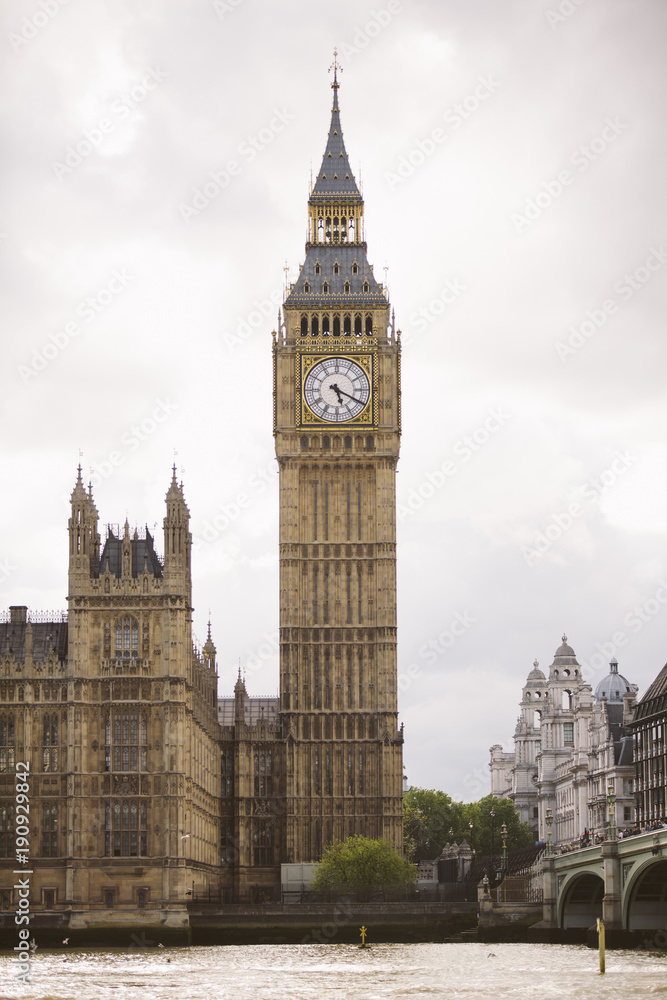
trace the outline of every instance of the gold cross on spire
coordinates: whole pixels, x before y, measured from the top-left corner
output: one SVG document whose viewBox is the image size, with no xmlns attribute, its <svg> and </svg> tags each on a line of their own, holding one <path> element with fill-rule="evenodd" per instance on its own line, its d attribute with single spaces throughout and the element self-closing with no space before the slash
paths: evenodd
<svg viewBox="0 0 667 1000">
<path fill-rule="evenodd" d="M 338 54 L 337 49 L 334 49 L 334 60 L 329 69 L 329 73 L 333 69 L 334 73 L 334 77 L 332 87 L 336 88 L 338 87 L 337 74 L 339 70 L 342 72 L 342 68 L 337 61 L 337 56 Z"/>
</svg>

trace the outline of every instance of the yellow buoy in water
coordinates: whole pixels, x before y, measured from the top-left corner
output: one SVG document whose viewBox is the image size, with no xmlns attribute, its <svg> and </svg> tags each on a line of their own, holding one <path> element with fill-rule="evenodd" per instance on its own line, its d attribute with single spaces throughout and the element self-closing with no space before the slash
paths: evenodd
<svg viewBox="0 0 667 1000">
<path fill-rule="evenodd" d="M 597 917 L 597 927 L 599 943 L 599 967 L 600 974 L 605 974 L 605 926 L 603 920 Z"/>
</svg>

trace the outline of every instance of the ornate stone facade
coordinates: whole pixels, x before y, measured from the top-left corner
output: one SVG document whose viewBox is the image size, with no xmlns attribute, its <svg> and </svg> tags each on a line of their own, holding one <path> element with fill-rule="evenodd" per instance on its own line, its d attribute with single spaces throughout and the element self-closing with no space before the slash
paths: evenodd
<svg viewBox="0 0 667 1000">
<path fill-rule="evenodd" d="M 524 686 L 514 738 L 514 752 L 505 752 L 499 744 L 490 749 L 491 791 L 495 796 L 511 798 L 521 820 L 530 824 L 537 839 L 547 840 L 546 810 L 551 808 L 553 817 L 552 840 L 556 845 L 577 844 L 586 831 L 592 836 L 605 834 L 607 821 L 607 792 L 610 784 L 614 786 L 616 826 L 620 829 L 633 827 L 635 820 L 633 782 L 632 743 L 627 729 L 632 718 L 638 688 L 618 673 L 618 664 L 612 660 L 609 673 L 594 690 L 584 681 L 574 652 L 563 635 L 562 645 L 557 649 L 547 677 L 536 660 Z"/>
<path fill-rule="evenodd" d="M 210 634 L 201 652 L 193 646 L 189 512 L 174 473 L 166 498 L 163 560 L 156 553 L 150 533 L 110 527 L 102 545 L 94 497 L 79 473 L 70 501 L 68 615 L 38 621 L 16 606 L 0 626 L 0 875 L 3 906 L 12 906 L 15 817 L 13 795 L 16 763 L 30 766 L 32 903 L 35 910 L 68 910 L 71 926 L 158 910 L 162 922 L 183 923 L 189 893 L 221 900 L 256 900 L 279 896 L 281 863 L 316 861 L 326 844 L 354 833 L 383 837 L 402 848 L 402 732 L 397 723 L 395 478 L 400 436 L 400 333 L 395 330 L 386 291 L 374 278 L 363 235 L 363 204 L 343 144 L 334 74 L 334 105 L 324 162 L 309 201 L 309 237 L 299 279 L 288 291 L 273 339 L 275 442 L 280 472 L 280 698 L 249 698 L 240 672 L 233 698 L 217 698 L 216 652 Z"/>
</svg>

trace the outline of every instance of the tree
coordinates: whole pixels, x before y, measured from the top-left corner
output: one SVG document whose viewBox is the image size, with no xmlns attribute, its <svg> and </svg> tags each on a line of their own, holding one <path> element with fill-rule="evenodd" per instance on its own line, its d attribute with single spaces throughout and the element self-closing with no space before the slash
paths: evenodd
<svg viewBox="0 0 667 1000">
<path fill-rule="evenodd" d="M 449 841 L 449 831 L 453 822 L 455 805 L 448 794 L 441 791 L 416 788 L 410 789 L 404 796 L 404 843 L 409 857 L 415 861 L 436 859 Z"/>
<path fill-rule="evenodd" d="M 417 867 L 399 854 L 387 840 L 368 838 L 362 835 L 354 835 L 339 843 L 332 844 L 324 850 L 322 859 L 317 867 L 311 888 L 317 892 L 338 892 L 352 888 L 366 890 L 374 888 L 407 888 L 415 885 L 418 877 Z"/>
<path fill-rule="evenodd" d="M 494 856 L 500 857 L 502 849 L 502 826 L 505 822 L 507 829 L 507 850 L 509 851 L 533 845 L 535 841 L 529 824 L 520 822 L 519 817 L 510 799 L 499 799 L 492 795 L 488 795 L 476 802 L 456 804 L 455 840 L 459 843 L 464 836 L 477 855 L 490 857 L 493 849 Z M 491 809 L 496 815 L 491 818 Z M 473 825 L 470 830 L 471 821 Z"/>
<path fill-rule="evenodd" d="M 521 823 L 511 800 L 489 795 L 473 803 L 453 802 L 447 794 L 441 791 L 412 788 L 404 795 L 404 842 L 411 858 L 416 861 L 436 858 L 446 845 L 453 842 L 459 844 L 465 839 L 478 855 L 490 856 L 493 848 L 494 855 L 499 857 L 502 850 L 502 823 L 507 825 L 507 851 L 533 845 L 534 839 L 528 823 Z M 495 815 L 492 820 L 490 813 L 493 808 Z"/>
</svg>

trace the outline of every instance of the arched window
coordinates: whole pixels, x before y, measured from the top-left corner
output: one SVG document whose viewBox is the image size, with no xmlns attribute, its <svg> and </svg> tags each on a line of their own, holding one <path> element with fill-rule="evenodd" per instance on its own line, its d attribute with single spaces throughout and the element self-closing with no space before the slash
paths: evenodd
<svg viewBox="0 0 667 1000">
<path fill-rule="evenodd" d="M 328 294 L 329 292 L 329 285 L 327 281 L 324 281 L 322 286 L 322 290 L 323 294 Z"/>
<path fill-rule="evenodd" d="M 317 316 L 313 316 L 311 322 L 311 334 L 314 338 L 319 335 L 319 321 Z"/>
<path fill-rule="evenodd" d="M 14 717 L 12 713 L 0 715 L 0 772 L 13 773 L 15 769 L 15 740 Z"/>
<path fill-rule="evenodd" d="M 363 289 L 364 293 L 368 293 L 370 290 L 370 286 L 368 281 L 364 281 L 363 285 Z"/>
<path fill-rule="evenodd" d="M 328 335 L 330 331 L 330 319 L 328 315 L 324 315 L 322 323 L 322 331 L 323 335 Z"/>
<path fill-rule="evenodd" d="M 110 801 L 105 803 L 105 857 L 124 857 L 145 856 L 147 852 L 147 805 L 146 801 L 124 800 L 114 800 L 112 805 Z"/>
<path fill-rule="evenodd" d="M 140 716 L 137 709 L 128 708 L 124 710 L 115 710 L 107 715 L 105 721 L 105 770 L 110 771 L 147 771 L 147 716 L 143 711 Z"/>
<path fill-rule="evenodd" d="M 301 316 L 301 337 L 307 336 L 308 332 L 308 321 L 307 316 Z"/>
<path fill-rule="evenodd" d="M 344 315 L 343 330 L 345 335 L 351 335 L 351 318 L 349 314 Z"/>
<path fill-rule="evenodd" d="M 319 275 L 321 272 L 321 267 L 319 262 L 316 262 L 315 266 L 314 267 L 314 271 L 315 275 Z"/>
<path fill-rule="evenodd" d="M 124 616 L 116 625 L 115 633 L 116 659 L 126 659 L 138 657 L 138 626 L 136 621 L 129 616 Z"/>
<path fill-rule="evenodd" d="M 350 293 L 350 284 L 347 280 L 344 284 L 344 292 L 348 294 Z"/>
<path fill-rule="evenodd" d="M 330 439 L 328 436 L 324 436 L 322 443 L 322 446 L 324 450 L 330 449 Z"/>
<path fill-rule="evenodd" d="M 339 273 L 339 265 L 337 262 L 334 264 L 333 271 L 334 275 L 338 275 Z"/>
<path fill-rule="evenodd" d="M 302 451 L 308 450 L 308 438 L 304 436 L 305 437 L 301 437 L 300 443 L 301 449 Z"/>
<path fill-rule="evenodd" d="M 58 772 L 58 717 L 56 713 L 45 714 L 43 721 L 43 772 Z"/>
<path fill-rule="evenodd" d="M 333 322 L 333 336 L 340 336 L 340 316 L 335 314 Z"/>
<path fill-rule="evenodd" d="M 56 804 L 45 804 L 43 808 L 42 837 L 42 855 L 45 857 L 56 857 L 58 854 L 58 808 Z"/>
<path fill-rule="evenodd" d="M 344 446 L 346 450 L 351 450 L 352 448 L 352 437 L 348 435 L 344 437 Z"/>
<path fill-rule="evenodd" d="M 365 438 L 365 447 L 367 451 L 372 451 L 374 448 L 374 438 L 371 434 Z"/>
<path fill-rule="evenodd" d="M 0 857 L 15 857 L 14 815 L 14 805 L 9 803 L 4 802 L 0 804 Z"/>
<path fill-rule="evenodd" d="M 356 314 L 354 320 L 354 332 L 356 336 L 361 336 L 362 332 L 362 318 L 361 314 Z"/>
<path fill-rule="evenodd" d="M 303 290 L 306 294 L 310 293 L 310 283 L 306 281 L 303 286 Z"/>
<path fill-rule="evenodd" d="M 353 274 L 357 274 L 359 269 L 356 261 L 353 263 L 352 270 Z"/>
<path fill-rule="evenodd" d="M 365 322 L 365 331 L 366 335 L 372 335 L 373 332 L 372 317 L 370 314 L 366 315 Z"/>
</svg>

